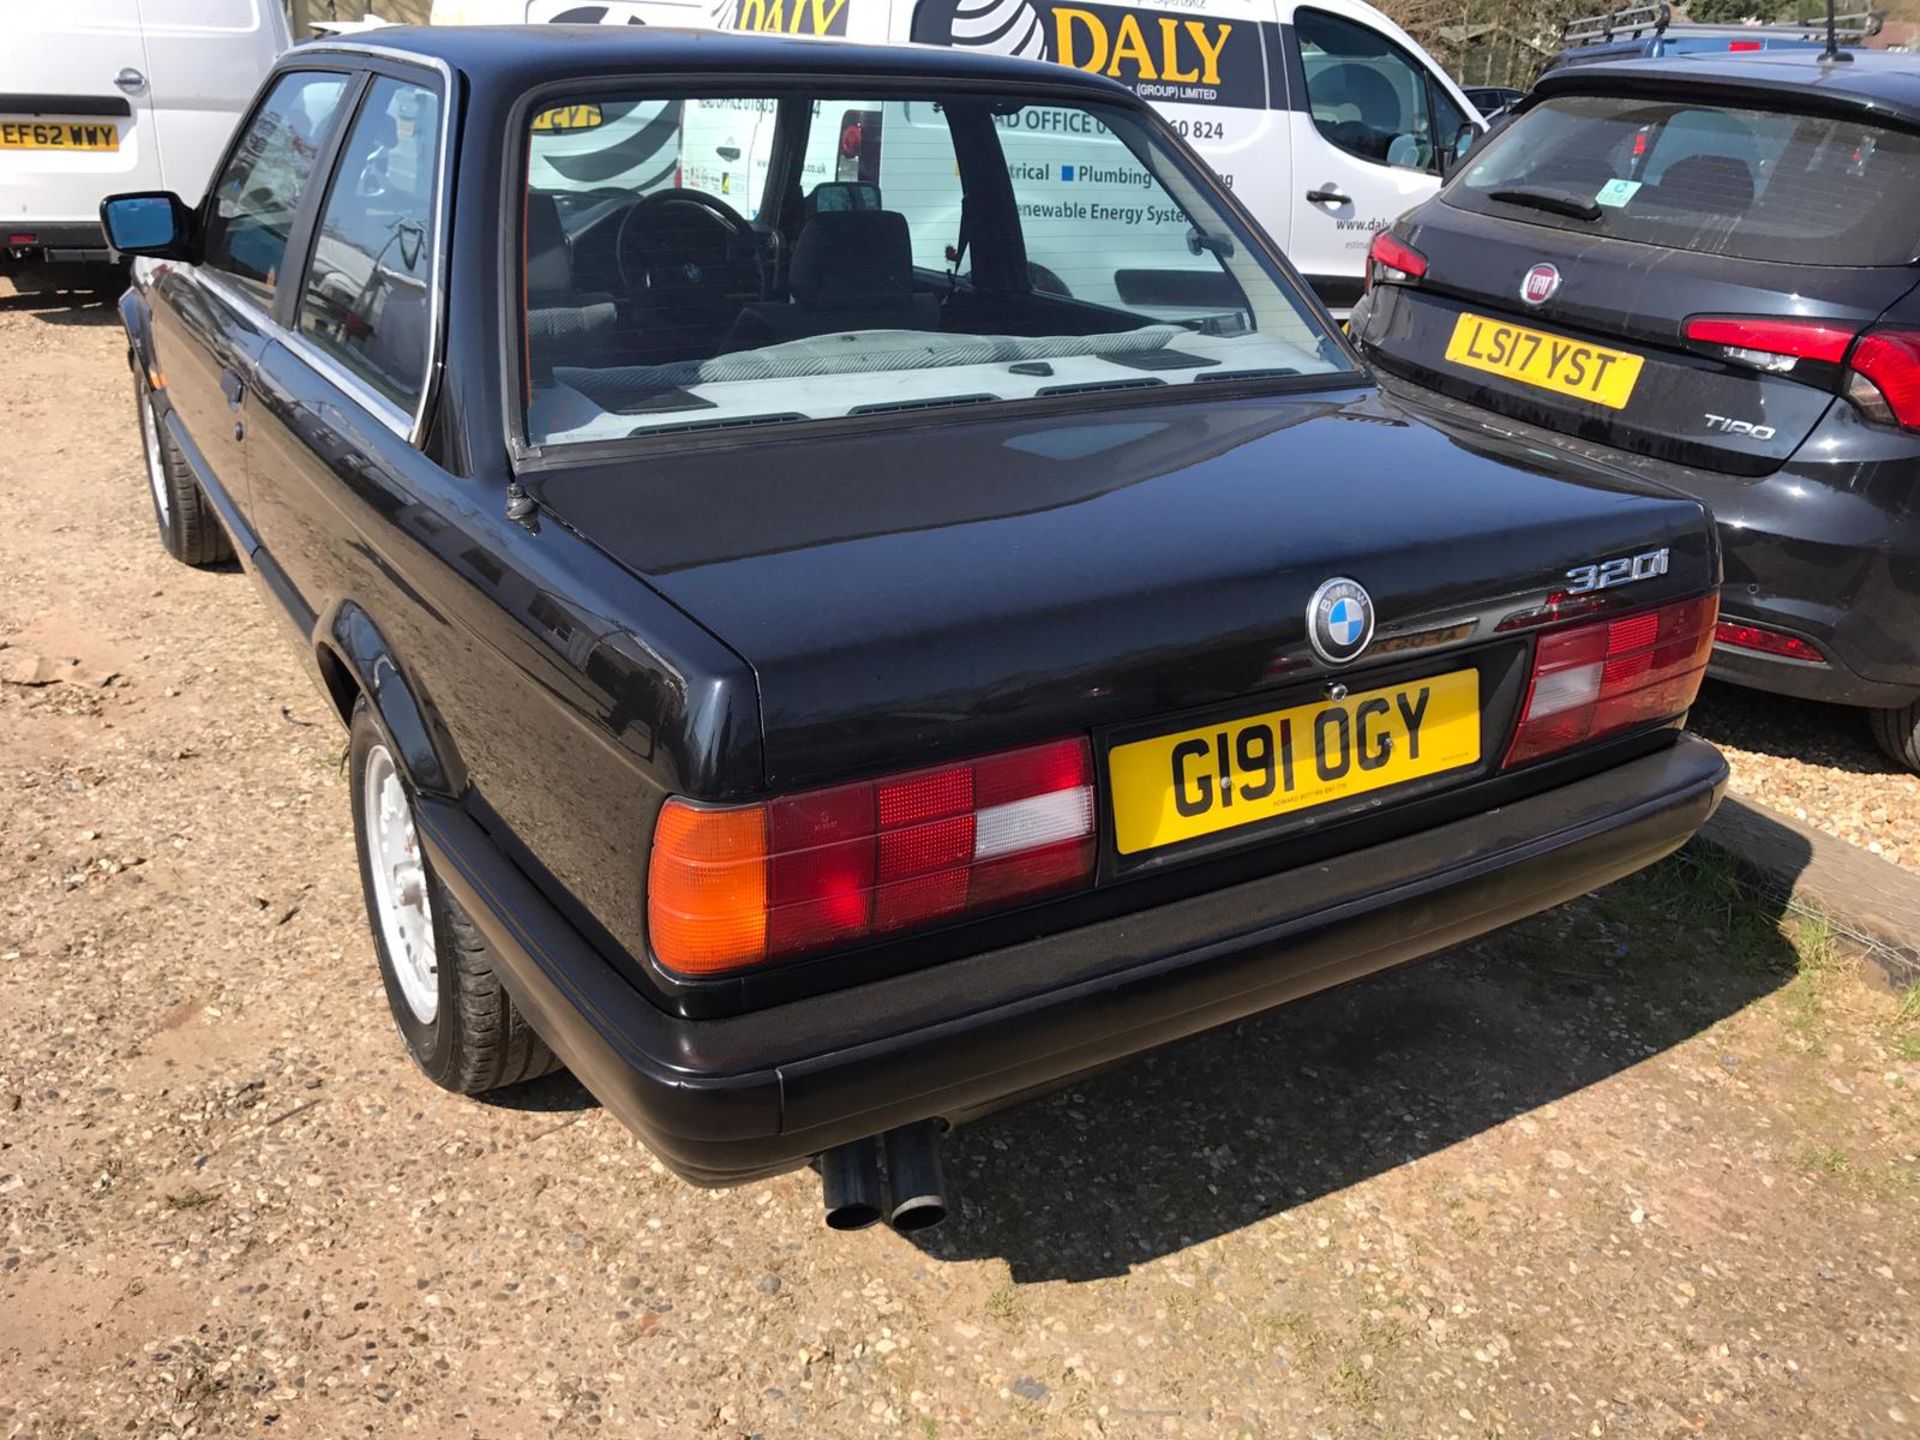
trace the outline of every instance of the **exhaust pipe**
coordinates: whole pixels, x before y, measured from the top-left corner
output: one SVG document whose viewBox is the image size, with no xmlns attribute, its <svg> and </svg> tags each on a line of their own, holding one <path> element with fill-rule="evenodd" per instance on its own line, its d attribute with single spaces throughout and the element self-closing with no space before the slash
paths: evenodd
<svg viewBox="0 0 1920 1440">
<path fill-rule="evenodd" d="M 831 1229 L 842 1231 L 860 1230 L 875 1223 L 882 1217 L 882 1191 L 878 1162 L 878 1147 L 871 1137 L 841 1145 L 821 1155 L 821 1170 L 826 1222 Z"/>
<path fill-rule="evenodd" d="M 928 1120 L 890 1130 L 884 1135 L 890 1204 L 889 1223 L 902 1234 L 934 1227 L 947 1217 L 948 1205 L 939 1151 L 937 1122 Z"/>
</svg>

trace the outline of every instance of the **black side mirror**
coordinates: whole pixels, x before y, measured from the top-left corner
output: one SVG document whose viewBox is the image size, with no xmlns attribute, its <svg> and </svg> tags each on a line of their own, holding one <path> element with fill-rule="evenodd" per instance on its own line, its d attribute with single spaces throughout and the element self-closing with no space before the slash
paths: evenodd
<svg viewBox="0 0 1920 1440">
<path fill-rule="evenodd" d="M 110 196 L 100 204 L 100 222 L 111 247 L 122 254 L 163 259 L 190 260 L 195 215 L 173 192 L 157 191 Z"/>
</svg>

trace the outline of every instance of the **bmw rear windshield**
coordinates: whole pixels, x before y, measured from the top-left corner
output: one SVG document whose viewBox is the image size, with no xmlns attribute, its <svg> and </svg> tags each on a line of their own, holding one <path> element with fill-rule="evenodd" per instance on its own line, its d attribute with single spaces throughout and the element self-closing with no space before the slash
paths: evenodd
<svg viewBox="0 0 1920 1440">
<path fill-rule="evenodd" d="M 1920 253 L 1920 135 L 1848 119 L 1665 99 L 1574 96 L 1552 99 L 1527 112 L 1494 139 L 1446 188 L 1443 201 L 1458 208 L 1581 234 L 1751 260 L 1848 267 L 1905 265 Z"/>
<path fill-rule="evenodd" d="M 649 435 L 1126 390 L 1144 394 L 1226 381 L 1266 384 L 1351 374 L 1352 360 L 1261 244 L 1213 195 L 1157 123 L 1125 107 L 982 93 L 915 92 L 896 85 L 884 94 L 768 87 L 664 93 L 601 87 L 543 97 L 528 119 L 523 207 L 524 381 L 527 440 L 541 448 Z"/>
</svg>

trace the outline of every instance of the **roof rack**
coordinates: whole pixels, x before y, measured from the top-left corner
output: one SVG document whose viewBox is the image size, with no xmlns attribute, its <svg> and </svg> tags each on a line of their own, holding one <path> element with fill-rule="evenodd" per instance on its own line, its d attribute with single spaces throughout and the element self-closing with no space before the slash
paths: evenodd
<svg viewBox="0 0 1920 1440">
<path fill-rule="evenodd" d="M 1669 3 L 1633 5 L 1568 22 L 1561 34 L 1562 45 L 1572 46 L 1659 35 L 1671 29 L 1677 35 L 1741 38 L 1788 37 L 1817 41 L 1826 39 L 1827 20 L 1824 15 L 1803 20 L 1760 23 L 1693 23 L 1683 19 L 1676 23 Z M 1860 42 L 1878 33 L 1884 18 L 1878 11 L 1863 10 L 1834 16 L 1834 35 L 1844 41 Z"/>
</svg>

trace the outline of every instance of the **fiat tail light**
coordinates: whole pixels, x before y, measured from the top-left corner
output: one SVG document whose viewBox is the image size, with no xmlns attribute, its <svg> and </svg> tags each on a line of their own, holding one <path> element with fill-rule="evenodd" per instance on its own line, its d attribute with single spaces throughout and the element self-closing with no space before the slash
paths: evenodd
<svg viewBox="0 0 1920 1440">
<path fill-rule="evenodd" d="M 1365 281 L 1366 289 L 1381 283 L 1413 283 L 1426 275 L 1429 264 L 1423 255 L 1384 229 L 1375 233 L 1369 248 Z"/>
<path fill-rule="evenodd" d="M 940 766 L 738 806 L 712 806 L 674 797 L 660 811 L 649 869 L 648 910 L 651 948 L 663 967 L 691 976 L 724 973 L 774 959 L 845 946 L 1087 885 L 1095 872 L 1095 805 L 1091 753 L 1085 739 L 1068 739 L 957 764 Z"/>
<path fill-rule="evenodd" d="M 1542 633 L 1537 641 L 1527 696 L 1503 768 L 1525 763 L 1638 724 L 1670 718 L 1687 710 L 1696 697 L 1715 638 L 1718 595 L 1710 595 Z"/>
</svg>

